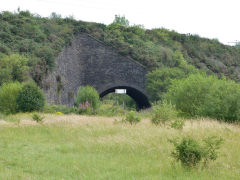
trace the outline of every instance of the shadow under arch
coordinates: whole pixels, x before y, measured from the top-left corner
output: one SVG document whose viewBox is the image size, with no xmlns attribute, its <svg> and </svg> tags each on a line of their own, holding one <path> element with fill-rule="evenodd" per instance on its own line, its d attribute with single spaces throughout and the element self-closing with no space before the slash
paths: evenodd
<svg viewBox="0 0 240 180">
<path fill-rule="evenodd" d="M 117 86 L 109 88 L 108 89 L 100 93 L 100 98 L 102 98 L 106 95 L 110 93 L 116 92 L 115 91 L 115 89 L 126 89 L 127 93 L 126 94 L 132 98 L 136 103 L 137 104 L 137 108 L 138 110 L 143 109 L 145 109 L 151 107 L 150 103 L 149 102 L 148 97 L 143 93 L 135 88 L 127 86 Z"/>
</svg>

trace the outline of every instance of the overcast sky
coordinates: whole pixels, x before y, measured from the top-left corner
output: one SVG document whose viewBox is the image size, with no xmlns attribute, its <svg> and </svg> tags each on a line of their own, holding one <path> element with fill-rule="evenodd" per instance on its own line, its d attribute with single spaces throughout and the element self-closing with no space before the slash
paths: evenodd
<svg viewBox="0 0 240 180">
<path fill-rule="evenodd" d="M 115 14 L 124 15 L 129 20 L 131 24 L 139 24 L 144 25 L 145 28 L 149 29 L 162 27 L 182 33 L 198 34 L 202 37 L 215 38 L 221 42 L 227 44 L 236 40 L 240 41 L 240 25 L 239 21 L 240 13 L 240 0 L 0 0 L 0 11 L 16 11 L 19 6 L 21 10 L 28 10 L 32 13 L 36 13 L 42 16 L 49 16 L 53 12 L 60 14 L 64 17 L 67 16 L 72 16 L 76 19 L 79 20 L 103 23 L 108 24 L 112 22 Z"/>
</svg>

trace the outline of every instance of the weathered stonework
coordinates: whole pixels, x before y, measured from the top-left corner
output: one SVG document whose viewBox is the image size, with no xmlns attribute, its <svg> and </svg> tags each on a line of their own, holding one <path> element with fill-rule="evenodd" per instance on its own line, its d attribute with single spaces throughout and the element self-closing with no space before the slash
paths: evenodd
<svg viewBox="0 0 240 180">
<path fill-rule="evenodd" d="M 87 34 L 79 34 L 74 39 L 71 46 L 65 47 L 57 59 L 57 64 L 53 72 L 49 74 L 43 82 L 44 86 L 44 91 L 46 95 L 48 103 L 53 104 L 74 105 L 74 97 L 76 94 L 79 86 L 90 85 L 96 88 L 100 95 L 102 97 L 107 94 L 114 91 L 116 87 L 121 88 L 127 88 L 127 94 L 135 100 L 140 108 L 148 107 L 150 106 L 145 89 L 145 80 L 146 70 L 144 66 L 127 57 L 122 56 L 112 48 L 95 39 Z"/>
</svg>

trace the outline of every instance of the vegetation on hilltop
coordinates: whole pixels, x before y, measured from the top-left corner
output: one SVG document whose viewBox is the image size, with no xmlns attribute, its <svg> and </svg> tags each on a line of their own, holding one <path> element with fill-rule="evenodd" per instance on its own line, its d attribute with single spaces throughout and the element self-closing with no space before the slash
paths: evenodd
<svg viewBox="0 0 240 180">
<path fill-rule="evenodd" d="M 176 59 L 175 52 L 177 51 L 181 53 L 186 61 L 198 68 L 210 73 L 215 73 L 219 75 L 223 74 L 229 78 L 239 81 L 240 69 L 239 71 L 240 55 L 240 48 L 223 45 L 216 40 L 201 38 L 197 35 L 185 34 L 180 34 L 174 31 L 170 31 L 163 28 L 148 30 L 139 25 L 129 26 L 128 20 L 124 17 L 116 16 L 114 22 L 108 25 L 78 21 L 71 17 L 61 18 L 61 16 L 53 12 L 49 18 L 42 17 L 32 14 L 28 11 L 19 11 L 14 13 L 6 11 L 0 13 L 0 49 L 1 55 L 0 59 L 12 54 L 20 54 L 27 58 L 28 71 L 32 78 L 40 85 L 42 79 L 46 73 L 54 68 L 56 58 L 63 47 L 71 43 L 74 34 L 82 32 L 90 34 L 94 37 L 114 47 L 122 54 L 130 57 L 144 65 L 151 71 L 160 67 L 176 67 L 178 64 L 178 59 Z M 0 61 L 1 68 L 6 68 Z"/>
</svg>

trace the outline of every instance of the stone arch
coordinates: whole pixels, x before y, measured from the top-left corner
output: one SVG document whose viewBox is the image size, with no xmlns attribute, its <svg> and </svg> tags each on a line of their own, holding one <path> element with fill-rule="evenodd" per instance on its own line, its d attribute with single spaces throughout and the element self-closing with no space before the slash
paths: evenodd
<svg viewBox="0 0 240 180">
<path fill-rule="evenodd" d="M 147 95 L 146 95 L 142 92 L 140 91 L 142 90 L 139 90 L 133 87 L 129 86 L 112 86 L 114 87 L 110 87 L 106 89 L 99 93 L 100 97 L 101 98 L 102 98 L 106 95 L 110 93 L 116 92 L 115 91 L 115 89 L 126 89 L 127 91 L 127 93 L 125 93 L 129 96 L 136 102 L 138 110 L 148 108 L 151 106 L 148 99 Z"/>
<path fill-rule="evenodd" d="M 128 57 L 120 55 L 113 47 L 109 46 L 89 35 L 84 33 L 80 33 L 73 38 L 71 45 L 65 47 L 59 55 L 56 62 L 56 65 L 53 71 L 48 74 L 43 81 L 43 87 L 48 103 L 53 104 L 60 104 L 70 106 L 74 105 L 74 98 L 76 95 L 79 87 L 88 85 L 93 86 L 97 90 L 101 97 L 111 92 L 114 92 L 116 88 L 122 88 L 127 89 L 127 94 L 135 100 L 139 109 L 147 108 L 151 106 L 148 100 L 148 96 L 145 84 L 147 71 L 146 67 Z"/>
</svg>

